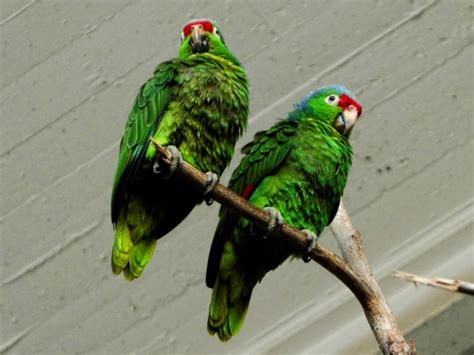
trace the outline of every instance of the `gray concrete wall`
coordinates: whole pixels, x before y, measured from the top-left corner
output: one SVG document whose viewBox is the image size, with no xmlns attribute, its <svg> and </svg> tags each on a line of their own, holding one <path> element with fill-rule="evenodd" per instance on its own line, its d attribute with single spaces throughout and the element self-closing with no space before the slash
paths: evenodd
<svg viewBox="0 0 474 355">
<path fill-rule="evenodd" d="M 421 354 L 431 355 L 442 354 L 449 354 L 470 355 L 474 354 L 474 340 L 472 328 L 474 330 L 474 297 L 465 296 L 461 301 L 454 304 L 437 316 L 423 324 L 407 336 L 413 339 L 417 339 L 417 351 Z"/>
<path fill-rule="evenodd" d="M 138 87 L 150 76 L 156 64 L 177 55 L 181 25 L 192 17 L 209 17 L 218 21 L 229 45 L 247 68 L 251 83 L 251 112 L 249 129 L 237 146 L 249 141 L 255 131 L 269 127 L 306 93 L 321 85 L 344 84 L 358 95 L 365 112 L 352 137 L 355 157 L 344 199 L 356 225 L 364 234 L 368 256 L 404 330 L 412 329 L 452 302 L 454 295 L 414 288 L 390 277 L 394 268 L 444 277 L 474 278 L 472 265 L 473 179 L 473 91 L 472 0 L 222 1 L 155 1 L 105 0 L 96 1 L 2 0 L 0 4 L 1 63 L 0 88 L 1 115 L 0 148 L 1 237 L 0 348 L 9 353 L 200 353 L 255 352 L 364 353 L 376 347 L 359 306 L 337 280 L 317 266 L 292 261 L 271 274 L 255 290 L 245 326 L 240 335 L 224 346 L 205 332 L 210 291 L 204 286 L 204 273 L 218 206 L 197 208 L 183 224 L 159 243 L 154 259 L 138 282 L 128 283 L 111 275 L 109 264 L 113 233 L 109 215 L 110 192 L 122 129 Z M 321 242 L 335 248 L 335 242 L 325 233 Z"/>
</svg>

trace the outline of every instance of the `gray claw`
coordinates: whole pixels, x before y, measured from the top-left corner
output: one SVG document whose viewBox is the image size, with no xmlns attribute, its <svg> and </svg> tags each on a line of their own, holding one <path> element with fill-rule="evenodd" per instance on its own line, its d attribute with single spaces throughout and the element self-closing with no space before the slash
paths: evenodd
<svg viewBox="0 0 474 355">
<path fill-rule="evenodd" d="M 315 233 L 307 229 L 302 230 L 302 232 L 306 234 L 307 238 L 306 239 L 308 243 L 308 246 L 305 252 L 302 253 L 302 258 L 305 263 L 309 262 L 311 259 L 310 253 L 315 249 L 317 242 L 317 237 Z"/>
<path fill-rule="evenodd" d="M 154 164 L 153 165 L 153 173 L 156 174 L 160 174 L 162 172 L 159 162 L 155 160 Z"/>
<path fill-rule="evenodd" d="M 283 225 L 284 221 L 283 217 L 279 211 L 272 207 L 265 207 L 263 210 L 270 215 L 271 219 L 267 227 L 267 232 L 265 236 L 263 237 L 266 237 L 278 229 Z"/>
<path fill-rule="evenodd" d="M 207 181 L 205 186 L 205 190 L 203 193 L 205 200 L 206 204 L 209 206 L 214 202 L 213 199 L 208 196 L 207 195 L 214 189 L 217 184 L 219 180 L 219 177 L 214 173 L 210 171 L 206 173 L 207 177 Z"/>
<path fill-rule="evenodd" d="M 169 174 L 166 176 L 162 178 L 167 179 L 168 179 L 174 174 L 177 169 L 181 168 L 181 167 L 183 163 L 183 159 L 181 154 L 176 146 L 172 145 L 169 145 L 165 147 L 171 152 L 173 158 L 170 165 L 169 170 Z"/>
</svg>

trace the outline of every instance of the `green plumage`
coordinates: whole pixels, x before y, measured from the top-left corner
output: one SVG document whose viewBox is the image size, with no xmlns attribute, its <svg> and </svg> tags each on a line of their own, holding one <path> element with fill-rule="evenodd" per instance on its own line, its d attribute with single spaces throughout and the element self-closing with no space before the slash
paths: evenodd
<svg viewBox="0 0 474 355">
<path fill-rule="evenodd" d="M 202 35 L 208 42 L 208 51 L 194 53 L 190 45 L 191 34 L 183 40 L 178 58 L 157 65 L 153 77 L 142 86 L 129 116 L 121 143 L 112 196 L 112 221 L 115 226 L 116 234 L 112 254 L 112 269 L 115 274 L 123 272 L 127 279 L 138 278 L 153 255 L 157 240 L 169 232 L 186 217 L 195 205 L 202 202 L 203 195 L 177 177 L 168 180 L 151 170 L 155 157 L 155 149 L 149 143 L 149 137 L 153 136 L 161 145 L 176 145 L 186 161 L 204 171 L 212 171 L 220 175 L 231 160 L 236 142 L 247 125 L 248 105 L 248 89 L 246 73 L 240 63 L 227 48 L 221 36 L 207 32 Z"/>
<path fill-rule="evenodd" d="M 280 121 L 267 131 L 257 133 L 253 142 L 243 147 L 242 151 L 245 155 L 231 177 L 229 188 L 242 195 L 259 208 L 274 207 L 281 213 L 286 222 L 300 229 L 309 229 L 319 235 L 335 216 L 346 182 L 351 162 L 351 148 L 347 137 L 333 128 L 336 117 L 343 111 L 340 107 L 327 104 L 325 98 L 333 94 L 339 95 L 342 88 L 336 87 L 329 87 L 318 90 L 308 97 L 289 115 L 289 119 Z M 216 333 L 223 342 L 237 334 L 243 323 L 253 288 L 267 272 L 276 268 L 290 256 L 291 252 L 286 244 L 273 238 L 262 238 L 265 232 L 222 206 L 220 213 L 220 220 L 216 230 L 209 257 L 206 282 L 213 291 L 209 310 L 208 329 L 211 334 Z"/>
</svg>

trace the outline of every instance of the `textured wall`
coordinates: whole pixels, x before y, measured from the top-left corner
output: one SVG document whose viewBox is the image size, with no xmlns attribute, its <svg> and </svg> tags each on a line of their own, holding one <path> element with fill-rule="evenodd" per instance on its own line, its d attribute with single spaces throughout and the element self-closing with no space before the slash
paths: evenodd
<svg viewBox="0 0 474 355">
<path fill-rule="evenodd" d="M 218 206 L 199 208 L 175 231 L 159 243 L 156 255 L 142 277 L 131 284 L 111 275 L 109 264 L 113 233 L 109 216 L 110 190 L 124 123 L 138 88 L 150 76 L 156 64 L 177 55 L 181 25 L 191 17 L 209 17 L 218 21 L 228 44 L 245 65 L 251 80 L 251 113 L 249 129 L 238 145 L 246 143 L 255 131 L 267 128 L 309 90 L 325 84 L 343 84 L 355 92 L 364 106 L 364 116 L 352 134 L 355 158 L 344 199 L 358 228 L 363 231 L 370 260 L 404 330 L 412 329 L 450 302 L 453 296 L 414 288 L 389 277 L 394 268 L 449 277 L 472 277 L 473 167 L 473 90 L 472 2 L 468 0 L 236 1 L 156 1 L 102 0 L 97 1 L 5 0 L 0 2 L 1 60 L 0 93 L 1 107 L 0 154 L 1 231 L 0 348 L 15 353 L 125 353 L 267 351 L 349 352 L 375 348 L 369 329 L 357 304 L 333 277 L 320 268 L 295 261 L 268 275 L 255 291 L 246 323 L 240 335 L 224 346 L 205 332 L 209 292 L 203 282 L 207 257 Z M 323 235 L 323 243 L 336 246 L 328 234 Z"/>
<path fill-rule="evenodd" d="M 427 322 L 407 336 L 417 339 L 417 351 L 421 354 L 449 354 L 470 355 L 474 354 L 474 341 L 472 335 L 472 329 L 474 329 L 474 317 L 472 317 L 474 308 L 474 297 L 466 296 L 461 301 L 456 303 L 443 312 Z"/>
</svg>

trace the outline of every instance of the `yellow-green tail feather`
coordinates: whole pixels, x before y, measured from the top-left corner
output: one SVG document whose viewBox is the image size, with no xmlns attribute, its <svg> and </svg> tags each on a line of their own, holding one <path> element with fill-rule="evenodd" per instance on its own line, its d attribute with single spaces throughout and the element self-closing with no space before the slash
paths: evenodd
<svg viewBox="0 0 474 355">
<path fill-rule="evenodd" d="M 129 259 L 130 252 L 133 246 L 130 235 L 130 230 L 126 222 L 125 217 L 125 213 L 123 210 L 120 216 L 116 226 L 115 241 L 113 247 L 111 262 L 112 269 L 113 273 L 117 275 L 121 273 L 123 269 L 127 266 Z"/>
<path fill-rule="evenodd" d="M 214 286 L 211 299 L 207 328 L 210 335 L 217 334 L 220 340 L 225 342 L 231 339 L 231 337 L 238 334 L 244 322 L 248 308 L 251 292 L 245 292 L 247 288 L 242 288 L 232 282 L 233 276 L 229 280 L 229 284 L 221 278 L 219 276 Z M 238 279 L 242 279 L 240 276 Z"/>
<path fill-rule="evenodd" d="M 127 220 L 125 211 L 122 211 L 116 226 L 115 242 L 114 242 L 111 261 L 112 272 L 117 275 L 123 271 L 124 277 L 128 280 L 132 280 L 140 276 L 148 263 L 152 258 L 156 248 L 156 241 L 153 237 L 148 237 L 140 240 L 136 240 L 136 236 L 132 240 L 132 232 Z"/>
<path fill-rule="evenodd" d="M 128 265 L 127 272 L 124 274 L 127 279 L 131 280 L 140 276 L 147 265 L 153 256 L 156 248 L 156 240 L 152 239 L 143 239 L 138 244 L 134 245 L 131 251 L 130 258 Z"/>
</svg>

